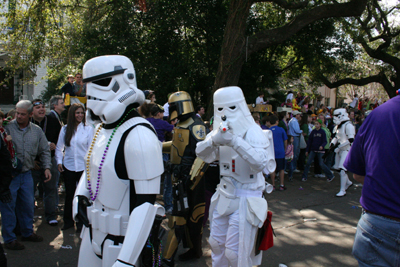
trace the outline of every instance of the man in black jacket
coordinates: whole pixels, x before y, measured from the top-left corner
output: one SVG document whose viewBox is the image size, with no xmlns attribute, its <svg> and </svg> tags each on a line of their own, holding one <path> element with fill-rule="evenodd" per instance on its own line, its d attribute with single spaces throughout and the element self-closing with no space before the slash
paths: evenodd
<svg viewBox="0 0 400 267">
<path fill-rule="evenodd" d="M 7 203 L 11 202 L 12 198 L 9 188 L 12 178 L 12 169 L 11 156 L 9 152 L 3 139 L 0 137 L 0 201 L 3 203 Z M 0 267 L 7 267 L 7 260 L 2 246 L 0 242 Z M 2 218 L 4 220 L 8 218 Z"/>
<path fill-rule="evenodd" d="M 52 110 L 48 115 L 44 116 L 45 112 L 45 108 L 43 102 L 39 99 L 33 100 L 33 111 L 32 122 L 41 127 L 45 134 L 49 144 L 51 152 L 51 157 L 52 165 L 51 170 L 52 179 L 45 183 L 41 182 L 44 180 L 44 174 L 42 169 L 40 169 L 40 162 L 38 165 L 39 168 L 32 170 L 32 177 L 33 175 L 35 186 L 39 181 L 44 190 L 44 199 L 45 217 L 48 224 L 55 227 L 58 223 L 56 219 L 56 208 L 58 205 L 58 187 L 59 173 L 57 169 L 57 165 L 55 160 L 54 153 L 60 130 L 61 130 L 62 124 L 60 117 L 60 113 L 64 110 L 64 102 L 61 96 L 56 96 L 51 97 L 50 104 Z"/>
</svg>

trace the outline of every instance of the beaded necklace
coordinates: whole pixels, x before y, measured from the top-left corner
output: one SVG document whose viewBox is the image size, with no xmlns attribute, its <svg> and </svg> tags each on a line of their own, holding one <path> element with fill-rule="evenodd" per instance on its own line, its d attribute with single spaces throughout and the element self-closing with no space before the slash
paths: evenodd
<svg viewBox="0 0 400 267">
<path fill-rule="evenodd" d="M 89 149 L 88 156 L 86 162 L 86 171 L 88 184 L 88 188 L 90 195 L 91 200 L 94 201 L 97 197 L 99 190 L 100 183 L 102 171 L 102 169 L 108 150 L 115 133 L 123 122 L 124 122 L 127 117 L 133 109 L 131 109 L 123 118 L 113 130 L 108 140 L 107 144 L 103 153 L 101 162 L 98 169 L 96 187 L 95 193 L 92 189 L 92 186 L 90 178 L 90 160 L 93 148 L 99 133 L 103 127 L 104 123 L 101 124 L 97 130 L 93 138 L 91 145 Z"/>
</svg>

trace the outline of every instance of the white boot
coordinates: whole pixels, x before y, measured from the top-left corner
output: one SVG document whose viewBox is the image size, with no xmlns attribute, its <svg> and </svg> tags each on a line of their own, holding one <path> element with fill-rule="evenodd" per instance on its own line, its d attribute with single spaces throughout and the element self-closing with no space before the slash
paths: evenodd
<svg viewBox="0 0 400 267">
<path fill-rule="evenodd" d="M 339 193 L 336 194 L 337 197 L 341 197 L 346 195 L 346 189 L 352 185 L 352 183 L 350 182 L 346 173 L 344 170 L 341 170 L 340 173 L 340 189 Z M 349 185 L 347 184 L 350 183 Z"/>
<path fill-rule="evenodd" d="M 353 184 L 348 177 L 348 175 L 346 175 L 347 179 L 346 186 L 346 190 L 352 186 Z"/>
</svg>

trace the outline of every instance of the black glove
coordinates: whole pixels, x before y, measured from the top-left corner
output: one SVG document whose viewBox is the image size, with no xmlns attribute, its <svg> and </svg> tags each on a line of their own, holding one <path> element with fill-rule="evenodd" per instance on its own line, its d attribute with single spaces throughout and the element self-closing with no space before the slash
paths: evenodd
<svg viewBox="0 0 400 267">
<path fill-rule="evenodd" d="M 84 227 L 89 227 L 89 222 L 87 214 L 87 207 L 90 206 L 91 206 L 91 204 L 86 196 L 84 196 L 78 195 L 78 214 L 77 214 L 75 219 L 79 222 L 83 223 L 86 226 Z"/>
<path fill-rule="evenodd" d="M 9 189 L 5 191 L 0 194 L 0 201 L 3 203 L 10 203 L 12 200 L 12 196 L 10 191 Z"/>
</svg>

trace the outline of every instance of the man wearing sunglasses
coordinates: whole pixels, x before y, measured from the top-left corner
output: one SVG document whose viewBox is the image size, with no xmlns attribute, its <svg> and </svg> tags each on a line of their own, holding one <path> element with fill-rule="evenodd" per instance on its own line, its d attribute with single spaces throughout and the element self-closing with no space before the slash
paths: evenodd
<svg viewBox="0 0 400 267">
<path fill-rule="evenodd" d="M 53 179 L 46 182 L 44 170 L 43 169 L 39 157 L 36 157 L 35 162 L 35 166 L 32 170 L 32 176 L 34 180 L 34 193 L 36 190 L 38 184 L 39 192 L 43 192 L 43 196 L 45 213 L 45 217 L 48 224 L 55 227 L 58 224 L 56 212 L 57 200 L 58 199 L 57 192 L 58 175 L 57 166 L 54 156 L 55 145 L 58 139 L 58 135 L 61 128 L 61 125 L 58 119 L 54 117 L 54 114 L 46 115 L 45 105 L 41 99 L 36 99 L 32 101 L 33 107 L 33 112 L 31 122 L 39 126 L 43 131 L 48 141 L 51 152 L 52 167 L 51 172 Z M 58 96 L 60 101 L 63 103 L 62 97 Z"/>
</svg>

